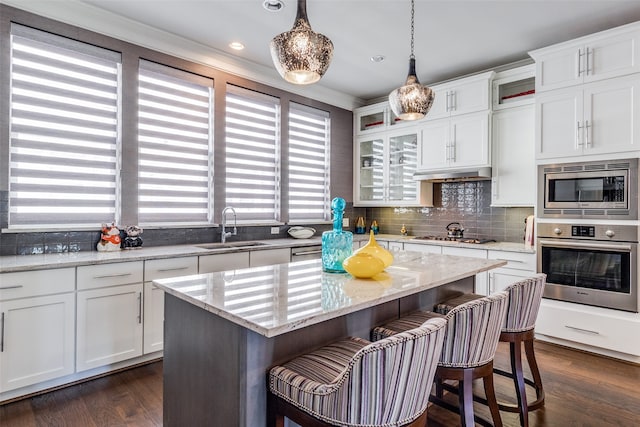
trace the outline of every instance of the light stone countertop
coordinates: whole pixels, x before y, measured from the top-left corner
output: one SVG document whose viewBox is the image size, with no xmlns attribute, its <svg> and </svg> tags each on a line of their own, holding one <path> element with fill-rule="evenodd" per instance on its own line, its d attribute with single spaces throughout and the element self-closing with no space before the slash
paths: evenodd
<svg viewBox="0 0 640 427">
<path fill-rule="evenodd" d="M 102 252 L 92 251 L 55 254 L 4 256 L 0 257 L 0 273 L 56 268 L 73 267 L 81 265 L 91 265 L 153 259 L 157 259 L 225 253 L 242 252 L 252 250 L 287 248 L 321 244 L 321 238 L 320 235 L 308 239 L 283 238 L 279 239 L 261 240 L 263 245 L 255 246 L 209 249 L 198 247 L 202 244 L 158 246 L 145 247 L 114 252 Z M 472 248 L 516 252 L 535 253 L 535 249 L 521 243 L 505 242 L 495 242 L 483 244 L 476 244 L 442 241 L 431 241 L 419 240 L 412 236 L 406 236 L 387 234 L 378 234 L 375 239 L 382 241 L 408 242 L 418 244 Z M 359 235 L 354 234 L 354 241 L 369 240 L 369 234 Z M 231 244 L 241 243 L 235 241 Z"/>
<path fill-rule="evenodd" d="M 374 279 L 354 279 L 348 274 L 323 273 L 320 259 L 290 263 L 158 280 L 152 282 L 170 294 L 264 336 L 271 337 L 338 317 L 472 276 L 477 273 L 506 265 L 506 261 L 491 260 L 405 251 L 394 253 L 394 263 Z"/>
</svg>

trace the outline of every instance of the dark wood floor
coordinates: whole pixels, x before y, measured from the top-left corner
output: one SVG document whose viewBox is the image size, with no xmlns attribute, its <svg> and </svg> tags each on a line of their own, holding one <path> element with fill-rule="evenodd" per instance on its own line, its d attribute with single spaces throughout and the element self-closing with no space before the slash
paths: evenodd
<svg viewBox="0 0 640 427">
<path fill-rule="evenodd" d="M 536 342 L 536 352 L 546 393 L 545 407 L 530 414 L 530 425 L 540 427 L 563 427 L 568 426 L 591 427 L 640 427 L 640 366 L 625 363 L 544 343 Z M 140 367 L 24 400 L 0 406 L 0 427 L 44 426 L 49 427 L 66 426 L 77 427 L 104 426 L 162 426 L 162 362 L 157 362 Z M 459 417 L 439 407 L 430 406 L 428 414 L 428 426 L 433 427 L 460 426 Z M 501 344 L 496 357 L 496 365 L 502 367 L 508 366 L 507 346 Z M 510 392 L 510 383 L 496 376 L 497 390 L 501 397 L 506 398 Z M 516 414 L 501 412 L 505 426 L 519 426 Z M 230 427 L 222 422 L 216 422 L 213 416 L 211 426 Z M 476 405 L 477 412 L 488 415 L 488 411 L 480 405 Z"/>
</svg>

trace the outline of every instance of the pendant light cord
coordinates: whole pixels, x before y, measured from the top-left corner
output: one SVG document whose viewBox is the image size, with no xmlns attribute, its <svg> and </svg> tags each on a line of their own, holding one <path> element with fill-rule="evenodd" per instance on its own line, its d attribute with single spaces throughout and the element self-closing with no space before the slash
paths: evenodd
<svg viewBox="0 0 640 427">
<path fill-rule="evenodd" d="M 410 59 L 411 59 L 415 58 L 414 53 L 414 0 L 411 0 L 411 50 Z"/>
</svg>

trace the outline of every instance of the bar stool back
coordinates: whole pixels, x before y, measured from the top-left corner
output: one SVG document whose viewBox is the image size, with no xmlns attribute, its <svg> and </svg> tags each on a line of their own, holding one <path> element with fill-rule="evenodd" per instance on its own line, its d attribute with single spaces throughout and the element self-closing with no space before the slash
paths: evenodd
<svg viewBox="0 0 640 427">
<path fill-rule="evenodd" d="M 436 395 L 429 398 L 432 402 L 453 411 L 460 413 L 462 426 L 473 426 L 475 418 L 473 406 L 472 381 L 482 377 L 494 425 L 502 426 L 493 385 L 493 360 L 507 309 L 507 292 L 500 292 L 458 306 L 448 312 L 445 341 L 436 372 Z M 372 330 L 372 339 L 376 339 L 391 336 L 424 321 L 441 315 L 431 312 L 416 312 Z M 459 385 L 459 407 L 455 407 L 442 399 L 442 384 L 443 380 L 456 380 Z"/>
<path fill-rule="evenodd" d="M 347 338 L 272 368 L 269 375 L 268 426 L 284 426 L 284 416 L 303 426 L 406 426 L 424 426 L 430 390 L 444 340 L 446 321 L 441 318 L 429 320 L 408 331 L 373 343 L 359 338 Z"/>
<path fill-rule="evenodd" d="M 517 404 L 498 402 L 499 409 L 506 411 L 519 413 L 520 423 L 522 427 L 528 427 L 528 411 L 538 409 L 544 405 L 544 391 L 534 351 L 534 329 L 546 281 L 546 274 L 537 274 L 531 277 L 518 281 L 507 287 L 505 291 L 509 293 L 509 302 L 507 314 L 500 335 L 500 341 L 509 343 L 510 353 L 511 373 L 494 367 L 494 372 L 500 375 L 512 378 L 516 391 Z M 465 294 L 446 301 L 436 306 L 436 311 L 444 315 L 457 306 L 483 297 L 476 294 Z M 528 365 L 533 379 L 524 378 L 522 359 L 522 348 L 523 344 Z M 528 403 L 525 388 L 527 384 L 535 389 L 536 397 L 535 401 Z M 486 399 L 476 397 L 476 400 L 486 403 Z"/>
</svg>

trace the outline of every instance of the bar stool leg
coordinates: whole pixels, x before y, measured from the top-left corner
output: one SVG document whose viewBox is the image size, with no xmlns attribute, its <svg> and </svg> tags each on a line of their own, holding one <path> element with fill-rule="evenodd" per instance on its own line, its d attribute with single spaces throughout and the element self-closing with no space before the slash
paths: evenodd
<svg viewBox="0 0 640 427">
<path fill-rule="evenodd" d="M 535 356 L 534 347 L 534 340 L 532 338 L 524 340 L 524 346 L 528 364 L 532 375 L 533 380 L 531 385 L 535 388 L 536 394 L 536 401 L 532 402 L 528 407 L 529 410 L 533 410 L 538 409 L 544 405 L 545 394 L 544 392 L 542 380 Z"/>
<path fill-rule="evenodd" d="M 490 410 L 493 422 L 494 427 L 502 427 L 502 422 L 496 397 L 493 379 L 493 375 L 490 374 L 483 377 L 483 383 L 488 406 Z"/>
<path fill-rule="evenodd" d="M 461 421 L 463 427 L 473 427 L 475 424 L 473 406 L 473 392 L 472 388 L 473 384 L 473 369 L 463 369 L 463 379 L 459 381 L 459 402 Z"/>
<path fill-rule="evenodd" d="M 528 427 L 528 409 L 524 378 L 522 363 L 522 355 L 521 342 L 517 340 L 514 342 L 510 342 L 510 353 L 511 365 L 513 376 L 513 380 L 516 392 L 519 411 L 520 425 L 523 427 Z"/>
</svg>

